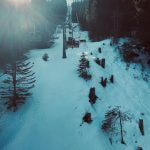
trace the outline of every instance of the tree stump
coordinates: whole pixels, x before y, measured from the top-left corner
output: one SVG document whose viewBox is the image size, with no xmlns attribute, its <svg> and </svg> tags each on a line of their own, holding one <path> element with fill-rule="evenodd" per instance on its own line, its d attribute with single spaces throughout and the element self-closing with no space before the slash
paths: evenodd
<svg viewBox="0 0 150 150">
<path fill-rule="evenodd" d="M 89 96 L 89 101 L 92 105 L 95 104 L 98 97 L 96 95 L 95 91 L 95 87 L 94 87 L 90 89 Z"/>
<path fill-rule="evenodd" d="M 98 48 L 98 52 L 101 53 L 102 51 L 101 52 L 101 48 L 102 47 Z"/>
<path fill-rule="evenodd" d="M 90 64 L 88 60 L 86 62 L 86 67 L 89 68 L 90 68 Z"/>
<path fill-rule="evenodd" d="M 143 150 L 143 148 L 141 147 L 137 147 L 137 150 Z"/>
<path fill-rule="evenodd" d="M 89 113 L 87 112 L 83 117 L 83 122 L 85 122 L 89 124 L 93 121 L 92 120 L 91 113 Z"/>
<path fill-rule="evenodd" d="M 101 60 L 98 58 L 96 58 L 95 61 L 100 67 L 101 65 Z"/>
<path fill-rule="evenodd" d="M 103 87 L 105 88 L 107 85 L 107 78 L 103 79 L 105 78 L 101 77 L 101 82 L 100 82 Z"/>
<path fill-rule="evenodd" d="M 105 61 L 104 57 L 101 61 L 101 65 L 104 69 L 105 67 Z"/>
<path fill-rule="evenodd" d="M 114 77 L 115 76 L 111 75 L 110 80 L 111 83 L 114 83 Z"/>
</svg>

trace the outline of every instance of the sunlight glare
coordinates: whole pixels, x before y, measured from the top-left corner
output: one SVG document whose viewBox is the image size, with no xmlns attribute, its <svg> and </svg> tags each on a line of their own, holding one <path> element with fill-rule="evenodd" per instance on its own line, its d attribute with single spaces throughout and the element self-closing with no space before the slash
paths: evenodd
<svg viewBox="0 0 150 150">
<path fill-rule="evenodd" d="M 26 3 L 31 1 L 29 0 L 8 0 L 10 4 L 15 6 L 18 7 L 25 4 Z"/>
</svg>

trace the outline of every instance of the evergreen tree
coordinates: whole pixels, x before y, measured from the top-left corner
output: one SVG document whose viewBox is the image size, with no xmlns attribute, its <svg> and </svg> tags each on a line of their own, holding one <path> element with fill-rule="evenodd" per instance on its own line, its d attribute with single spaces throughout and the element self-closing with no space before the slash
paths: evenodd
<svg viewBox="0 0 150 150">
<path fill-rule="evenodd" d="M 80 25 L 86 27 L 89 31 L 89 35 L 92 40 L 99 40 L 108 37 L 113 36 L 117 37 L 124 36 L 129 36 L 133 29 L 134 30 L 135 30 L 136 20 L 136 13 L 133 1 L 129 0 L 123 1 L 125 0 L 84 0 L 84 1 L 79 3 L 82 5 L 78 8 Z M 81 7 L 83 11 L 79 11 L 80 9 Z M 129 16 L 133 16 L 134 17 L 129 17 Z"/>
<path fill-rule="evenodd" d="M 89 62 L 86 57 L 85 53 L 82 53 L 81 57 L 79 61 L 80 62 L 79 67 L 79 69 L 77 70 L 79 74 L 79 77 L 81 77 L 86 80 L 86 81 L 91 79 L 92 77 L 89 73 L 88 68 L 90 67 Z"/>
<path fill-rule="evenodd" d="M 150 1 L 148 0 L 140 0 L 142 1 L 138 1 L 140 2 L 136 4 L 137 13 L 138 27 L 138 38 L 145 44 L 143 45 L 147 45 L 150 46 L 150 36 L 149 31 L 150 33 L 150 27 L 149 29 L 150 25 Z"/>
<path fill-rule="evenodd" d="M 4 103 L 7 107 L 7 109 L 15 112 L 18 108 L 20 105 L 24 104 L 26 99 L 30 96 L 31 96 L 31 94 L 30 90 L 34 87 L 35 79 L 35 73 L 33 72 L 32 71 L 33 64 L 31 62 L 21 61 L 13 61 L 12 63 L 7 65 L 5 73 L 6 73 L 7 77 L 8 78 L 4 80 L 2 85 L 1 88 L 0 92 L 2 100 L 4 100 Z"/>
</svg>

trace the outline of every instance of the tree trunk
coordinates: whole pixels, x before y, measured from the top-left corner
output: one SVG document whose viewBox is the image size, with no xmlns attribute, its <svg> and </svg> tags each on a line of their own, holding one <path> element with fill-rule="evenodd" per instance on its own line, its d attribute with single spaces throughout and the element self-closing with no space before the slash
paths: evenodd
<svg viewBox="0 0 150 150">
<path fill-rule="evenodd" d="M 17 99 L 17 92 L 16 88 L 17 80 L 16 78 L 17 74 L 17 70 L 16 61 L 13 65 L 12 69 L 13 73 L 12 75 L 13 81 L 13 97 L 12 102 L 13 108 L 14 110 L 12 111 L 16 111 L 17 103 L 16 105 L 17 101 L 16 103 Z"/>
<path fill-rule="evenodd" d="M 13 70 L 12 69 L 13 73 L 13 76 L 12 74 L 13 80 L 13 87 L 14 91 L 12 92 L 14 92 L 14 96 L 16 96 L 16 72 L 17 66 L 16 68 L 16 63 L 14 63 L 12 68 Z"/>
<path fill-rule="evenodd" d="M 120 129 L 121 139 L 121 143 L 124 144 L 125 144 L 123 137 L 123 131 L 122 122 L 122 118 L 120 110 L 119 109 L 119 113 L 120 125 Z"/>
<path fill-rule="evenodd" d="M 64 22 L 63 29 L 63 59 L 67 58 L 66 53 L 66 29 L 65 24 Z"/>
<path fill-rule="evenodd" d="M 144 135 L 144 123 L 143 119 L 139 119 L 139 128 L 142 135 L 143 137 Z"/>
</svg>

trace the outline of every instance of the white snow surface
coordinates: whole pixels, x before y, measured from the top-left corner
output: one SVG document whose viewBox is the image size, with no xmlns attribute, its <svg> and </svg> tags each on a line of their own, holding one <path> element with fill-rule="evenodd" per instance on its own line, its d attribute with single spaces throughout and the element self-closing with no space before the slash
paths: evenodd
<svg viewBox="0 0 150 150">
<path fill-rule="evenodd" d="M 62 47 L 63 43 L 62 38 L 62 31 L 59 35 L 59 39 L 56 40 L 53 48 L 41 50 L 32 50 L 28 55 L 31 62 L 34 62 L 34 70 L 36 73 L 36 86 L 33 90 L 33 96 L 29 99 L 25 105 L 21 107 L 19 111 L 15 113 L 6 113 L 1 117 L 0 126 L 0 150 L 135 150 L 139 146 L 143 147 L 144 150 L 150 150 L 149 140 L 150 138 L 150 89 L 149 83 L 145 82 L 140 78 L 135 80 L 134 76 L 141 76 L 140 68 L 137 64 L 136 70 L 130 66 L 129 70 L 126 70 L 126 63 L 121 61 L 118 51 L 114 47 L 110 46 L 110 39 L 99 42 L 89 42 L 87 32 L 82 32 L 77 29 L 74 35 L 78 38 L 87 40 L 87 43 L 81 43 L 79 48 L 69 48 L 67 51 L 67 59 L 62 59 Z M 101 130 L 101 126 L 105 113 L 110 106 L 112 108 L 116 106 L 121 106 L 121 111 L 128 111 L 132 116 L 132 121 L 124 123 L 124 127 L 126 131 L 125 138 L 126 145 L 120 144 L 120 138 L 119 134 L 111 146 L 107 135 Z M 92 80 L 87 82 L 78 77 L 77 71 L 79 63 L 80 55 L 85 52 L 90 62 L 90 72 L 92 75 Z M 96 94 L 102 100 L 98 100 L 96 104 L 92 107 L 89 102 L 88 94 L 91 87 L 96 87 Z M 114 76 L 115 80 L 114 84 L 108 84 L 106 88 L 104 88 L 99 84 L 101 76 L 109 77 L 112 73 Z M 85 123 L 81 126 L 83 116 L 86 112 L 91 112 L 92 114 L 93 122 L 89 125 Z M 106 68 L 104 69 L 97 65 L 93 60 L 97 57 L 106 59 Z M 140 118 L 144 118 L 145 132 L 145 136 L 142 136 L 138 127 L 138 121 Z M 48 62 L 43 61 L 42 57 L 46 52 L 50 57 Z M 98 53 L 98 48 L 102 47 L 102 54 Z M 141 113 L 145 114 L 141 116 Z M 92 51 L 93 55 L 90 54 Z"/>
</svg>

